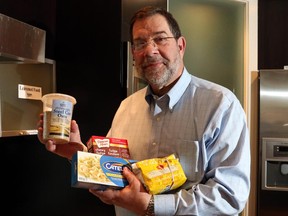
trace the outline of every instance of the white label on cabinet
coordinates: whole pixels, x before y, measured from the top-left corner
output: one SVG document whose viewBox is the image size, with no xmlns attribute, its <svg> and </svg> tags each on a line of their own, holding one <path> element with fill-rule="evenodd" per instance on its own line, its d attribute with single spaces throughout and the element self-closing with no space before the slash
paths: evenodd
<svg viewBox="0 0 288 216">
<path fill-rule="evenodd" d="M 20 84 L 18 84 L 18 98 L 26 99 L 41 100 L 42 96 L 42 91 L 41 87 L 32 86 Z"/>
</svg>

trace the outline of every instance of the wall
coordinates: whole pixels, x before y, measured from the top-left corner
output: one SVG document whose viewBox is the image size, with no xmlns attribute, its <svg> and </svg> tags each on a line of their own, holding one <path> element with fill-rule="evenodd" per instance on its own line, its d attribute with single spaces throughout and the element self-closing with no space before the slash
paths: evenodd
<svg viewBox="0 0 288 216">
<path fill-rule="evenodd" d="M 81 134 L 83 141 L 87 141 L 91 135 L 101 135 L 105 136 L 109 128 L 113 116 L 121 101 L 126 95 L 126 84 L 122 82 L 121 63 L 121 10 L 120 1 L 84 1 L 74 0 L 68 2 L 58 1 L 57 6 L 56 46 L 57 87 L 58 91 L 72 95 L 77 99 L 77 103 L 74 108 L 73 116 L 77 121 L 81 129 Z M 103 17 L 103 11 L 106 11 Z"/>
</svg>

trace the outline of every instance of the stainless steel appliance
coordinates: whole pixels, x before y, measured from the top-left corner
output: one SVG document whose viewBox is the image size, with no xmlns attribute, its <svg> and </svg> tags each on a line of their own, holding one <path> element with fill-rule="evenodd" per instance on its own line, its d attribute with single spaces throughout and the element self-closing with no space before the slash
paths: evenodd
<svg viewBox="0 0 288 216">
<path fill-rule="evenodd" d="M 288 191 L 288 70 L 277 69 L 261 70 L 259 72 L 259 137 L 259 148 L 260 152 L 259 157 L 260 158 L 259 165 L 260 169 L 261 187 L 262 190 L 279 191 Z"/>
</svg>

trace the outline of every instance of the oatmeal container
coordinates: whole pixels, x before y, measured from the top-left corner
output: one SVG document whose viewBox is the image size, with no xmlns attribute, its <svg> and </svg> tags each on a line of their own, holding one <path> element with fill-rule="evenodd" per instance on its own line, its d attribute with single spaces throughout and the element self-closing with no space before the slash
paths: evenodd
<svg viewBox="0 0 288 216">
<path fill-rule="evenodd" d="M 57 144 L 64 144 L 68 142 L 70 137 L 70 129 L 73 111 L 74 106 L 76 103 L 76 99 L 69 95 L 58 93 L 45 94 L 42 98 L 43 106 L 43 114 L 44 112 L 43 121 L 43 140 L 53 140 Z"/>
</svg>

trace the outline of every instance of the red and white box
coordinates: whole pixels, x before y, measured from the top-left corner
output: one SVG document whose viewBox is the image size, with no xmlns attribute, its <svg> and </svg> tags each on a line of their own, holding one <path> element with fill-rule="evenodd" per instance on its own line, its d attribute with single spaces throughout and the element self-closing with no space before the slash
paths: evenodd
<svg viewBox="0 0 288 216">
<path fill-rule="evenodd" d="M 130 155 L 128 147 L 128 141 L 125 139 L 118 138 L 114 138 L 99 136 L 91 136 L 89 140 L 88 140 L 86 144 L 89 152 L 104 155 L 112 156 L 117 157 L 128 159 L 130 159 Z"/>
</svg>

